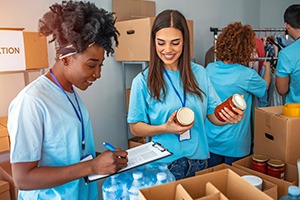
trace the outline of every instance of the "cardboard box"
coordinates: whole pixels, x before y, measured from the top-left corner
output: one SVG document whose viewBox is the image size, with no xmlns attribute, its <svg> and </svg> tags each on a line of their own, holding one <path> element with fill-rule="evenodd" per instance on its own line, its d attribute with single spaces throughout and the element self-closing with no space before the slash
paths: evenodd
<svg viewBox="0 0 300 200">
<path fill-rule="evenodd" d="M 296 185 L 298 183 L 297 176 L 297 166 L 289 164 L 286 164 L 285 179 L 279 179 L 256 171 L 252 169 L 252 156 L 249 156 L 232 163 L 233 166 L 249 173 L 250 174 L 257 176 L 261 178 L 277 185 L 278 187 L 278 197 L 280 197 L 288 193 L 288 187 L 292 185 Z"/>
<path fill-rule="evenodd" d="M 119 42 L 119 46 L 115 48 L 115 59 L 118 61 L 150 61 L 150 35 L 152 26 L 155 18 L 153 17 L 146 18 L 116 22 L 116 27 L 120 33 Z M 190 33 L 190 41 L 191 59 L 194 55 L 194 25 L 192 20 L 187 20 Z"/>
<path fill-rule="evenodd" d="M 130 20 L 148 17 L 155 17 L 156 15 L 156 6 L 155 1 L 143 0 L 113 0 L 112 3 L 112 11 L 116 14 L 117 20 L 118 21 Z"/>
<path fill-rule="evenodd" d="M 27 71 L 29 69 L 38 69 L 47 68 L 49 67 L 48 60 L 48 47 L 46 37 L 42 36 L 37 32 L 28 32 L 24 31 L 23 33 L 25 50 L 26 67 Z"/>
<path fill-rule="evenodd" d="M 255 154 L 261 154 L 266 156 L 270 158 L 274 158 L 282 160 L 289 164 L 296 165 L 297 161 L 300 157 L 300 118 L 292 117 L 286 117 L 282 115 L 282 106 L 274 106 L 276 107 L 255 108 L 255 119 L 254 142 L 254 148 Z"/>
<path fill-rule="evenodd" d="M 18 191 L 16 187 L 15 186 L 12 176 L 11 165 L 9 161 L 9 153 L 5 152 L 6 153 L 1 153 L 0 158 L 1 158 L 0 163 L 0 180 L 7 182 L 9 185 L 9 193 L 10 199 L 15 200 L 19 199 L 18 198 Z M 1 200 L 3 199 L 1 198 L 0 198 Z"/>
<path fill-rule="evenodd" d="M 128 148 L 132 148 L 146 143 L 146 138 L 144 137 L 134 137 L 128 140 Z"/>
<path fill-rule="evenodd" d="M 7 129 L 8 128 L 4 127 L 1 123 L 0 126 L 0 152 L 9 151 L 10 147 L 10 143 Z"/>
<path fill-rule="evenodd" d="M 130 97 L 130 92 L 131 90 L 130 89 L 126 89 L 126 112 L 128 112 Z"/>
<path fill-rule="evenodd" d="M 139 199 L 142 200 L 171 200 L 175 199 L 176 189 L 178 184 L 181 184 L 186 191 L 192 199 L 199 199 L 206 196 L 206 190 L 205 185 L 209 182 L 215 186 L 226 198 L 231 199 L 236 199 L 251 200 L 255 199 L 266 200 L 271 200 L 272 198 L 267 195 L 253 186 L 231 170 L 229 169 L 224 169 L 222 170 L 216 171 L 188 178 L 165 184 L 143 189 L 139 191 Z"/>
<path fill-rule="evenodd" d="M 4 126 L 4 127 L 8 127 L 7 126 L 8 117 L 6 116 L 2 117 L 0 117 L 0 124 Z"/>
<path fill-rule="evenodd" d="M 244 171 L 236 167 L 225 164 L 222 164 L 209 168 L 196 172 L 195 176 L 205 174 L 207 173 L 216 171 L 225 169 L 229 169 L 231 170 L 240 176 L 249 175 L 249 172 Z M 278 186 L 275 184 L 271 182 L 264 179 L 261 180 L 263 180 L 262 191 L 273 199 L 278 199 Z"/>
<path fill-rule="evenodd" d="M 0 43 L 1 48 L 0 57 L 1 57 L 0 62 L 0 71 L 5 72 L 21 71 L 35 69 L 48 68 L 48 49 L 46 37 L 42 36 L 37 32 L 21 31 L 24 29 L 16 29 L 0 28 L 0 34 L 3 39 Z"/>
<path fill-rule="evenodd" d="M 9 183 L 5 181 L 0 180 L 0 199 L 3 200 L 10 200 L 11 198 L 10 199 L 9 188 Z"/>
</svg>

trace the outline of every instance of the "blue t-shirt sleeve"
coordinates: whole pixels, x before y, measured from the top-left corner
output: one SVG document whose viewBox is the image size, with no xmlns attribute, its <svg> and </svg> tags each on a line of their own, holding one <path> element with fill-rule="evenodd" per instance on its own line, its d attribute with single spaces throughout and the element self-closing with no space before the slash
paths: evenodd
<svg viewBox="0 0 300 200">
<path fill-rule="evenodd" d="M 291 72 L 291 70 L 289 66 L 291 66 L 290 61 L 286 55 L 281 52 L 279 52 L 278 63 L 277 61 L 276 71 L 276 75 L 280 77 L 287 77 Z"/>
<path fill-rule="evenodd" d="M 208 103 L 207 114 L 210 115 L 208 114 L 213 114 L 216 107 L 218 105 L 222 102 L 221 101 L 219 97 L 216 92 L 216 91 L 211 82 L 209 77 L 207 75 L 207 79 L 208 93 L 209 91 L 208 98 Z"/>
<path fill-rule="evenodd" d="M 129 123 L 135 123 L 140 122 L 149 123 L 149 119 L 148 118 L 146 97 L 148 92 L 147 87 L 147 85 L 143 75 L 141 73 L 136 77 L 134 78 L 132 82 L 130 96 L 127 121 Z"/>
</svg>

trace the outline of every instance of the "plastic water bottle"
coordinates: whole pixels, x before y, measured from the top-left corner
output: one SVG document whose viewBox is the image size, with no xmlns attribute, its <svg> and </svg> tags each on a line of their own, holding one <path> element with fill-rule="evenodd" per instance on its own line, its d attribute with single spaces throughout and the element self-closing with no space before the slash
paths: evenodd
<svg viewBox="0 0 300 200">
<path fill-rule="evenodd" d="M 157 180 L 155 185 L 159 185 L 167 183 L 167 174 L 164 172 L 159 172 L 158 174 L 157 172 L 156 178 Z"/>
<path fill-rule="evenodd" d="M 288 194 L 285 195 L 280 198 L 279 200 L 300 200 L 300 188 L 296 186 L 289 186 L 288 189 Z"/>
<path fill-rule="evenodd" d="M 103 200 L 122 200 L 123 198 L 122 196 L 123 190 L 121 182 L 119 179 L 119 174 L 115 174 L 117 175 L 113 175 L 107 178 L 105 182 L 103 183 L 102 188 L 102 194 Z"/>
<path fill-rule="evenodd" d="M 156 164 L 151 163 L 151 164 L 146 165 L 145 172 L 144 171 L 145 182 L 147 183 L 146 187 L 150 187 L 154 186 L 157 180 L 156 179 L 156 174 L 159 172 L 158 165 Z"/>
<path fill-rule="evenodd" d="M 166 164 L 160 164 L 159 167 L 159 171 L 164 172 L 166 173 L 167 177 L 167 182 L 171 182 L 176 181 L 176 179 L 174 175 L 172 173 L 168 168 L 168 165 Z"/>
<path fill-rule="evenodd" d="M 138 193 L 140 189 L 144 188 L 143 176 L 143 172 L 139 171 L 134 171 L 132 174 L 133 180 L 131 185 L 128 191 L 129 196 L 129 200 L 137 200 L 138 198 Z"/>
</svg>

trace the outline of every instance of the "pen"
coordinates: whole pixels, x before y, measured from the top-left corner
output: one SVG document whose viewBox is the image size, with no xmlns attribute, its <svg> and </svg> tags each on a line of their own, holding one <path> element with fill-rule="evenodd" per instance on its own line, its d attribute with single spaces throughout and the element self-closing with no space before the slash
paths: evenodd
<svg viewBox="0 0 300 200">
<path fill-rule="evenodd" d="M 103 145 L 109 150 L 115 152 L 116 151 L 115 147 L 114 147 L 109 143 L 107 142 L 103 142 Z"/>
</svg>

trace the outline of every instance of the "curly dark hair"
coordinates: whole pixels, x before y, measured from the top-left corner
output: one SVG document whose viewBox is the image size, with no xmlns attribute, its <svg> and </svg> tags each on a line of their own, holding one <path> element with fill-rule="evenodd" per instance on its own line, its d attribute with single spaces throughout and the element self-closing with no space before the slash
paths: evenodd
<svg viewBox="0 0 300 200">
<path fill-rule="evenodd" d="M 244 25 L 240 22 L 235 22 L 230 24 L 223 28 L 220 34 L 217 39 L 216 46 L 216 59 L 230 64 L 235 63 L 246 65 L 251 59 L 252 54 L 255 49 L 255 33 L 250 25 Z"/>
<path fill-rule="evenodd" d="M 111 13 L 101 8 L 96 7 L 94 3 L 79 1 L 62 1 L 61 4 L 56 3 L 50 6 L 50 11 L 44 14 L 44 15 L 39 21 L 39 31 L 42 35 L 47 36 L 52 35 L 52 38 L 49 43 L 56 41 L 59 47 L 64 47 L 72 44 L 78 53 L 82 52 L 92 44 L 97 44 L 104 48 L 106 51 L 107 56 L 114 53 L 112 37 L 114 40 L 117 47 L 118 43 L 118 37 L 119 33 L 115 27 L 115 20 L 114 13 Z"/>
</svg>

